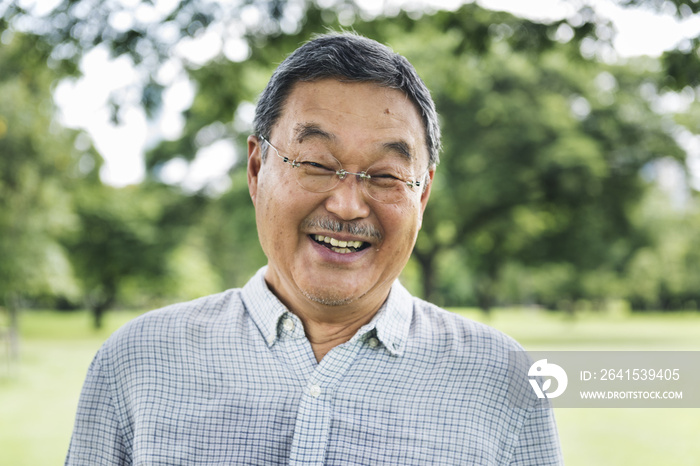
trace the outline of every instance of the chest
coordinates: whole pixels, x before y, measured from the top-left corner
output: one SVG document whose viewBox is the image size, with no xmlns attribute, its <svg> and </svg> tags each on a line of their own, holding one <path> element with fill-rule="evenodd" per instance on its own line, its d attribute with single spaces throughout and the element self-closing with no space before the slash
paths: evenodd
<svg viewBox="0 0 700 466">
<path fill-rule="evenodd" d="M 136 464 L 356 464 L 499 464 L 502 455 L 510 450 L 513 439 L 507 425 L 480 392 L 480 386 L 468 371 L 455 371 L 454 367 L 411 359 L 410 355 L 398 358 L 381 349 L 362 346 L 331 352 L 317 365 L 308 342 L 286 343 L 269 350 L 266 346 L 258 351 L 236 352 L 188 365 L 174 359 L 172 367 L 154 368 L 150 383 L 135 387 L 123 403 L 125 424 Z"/>
</svg>

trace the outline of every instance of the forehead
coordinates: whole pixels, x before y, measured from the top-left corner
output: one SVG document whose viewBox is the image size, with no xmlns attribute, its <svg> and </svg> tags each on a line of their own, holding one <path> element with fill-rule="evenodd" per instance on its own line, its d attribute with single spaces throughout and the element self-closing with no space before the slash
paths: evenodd
<svg viewBox="0 0 700 466">
<path fill-rule="evenodd" d="M 331 79 L 296 83 L 286 99 L 281 116 L 272 131 L 276 139 L 288 144 L 299 144 L 309 140 L 324 140 L 330 144 L 356 151 L 368 151 L 383 149 L 395 150 L 417 161 L 428 161 L 428 156 L 423 123 L 416 106 L 403 92 L 371 83 L 349 83 Z"/>
</svg>

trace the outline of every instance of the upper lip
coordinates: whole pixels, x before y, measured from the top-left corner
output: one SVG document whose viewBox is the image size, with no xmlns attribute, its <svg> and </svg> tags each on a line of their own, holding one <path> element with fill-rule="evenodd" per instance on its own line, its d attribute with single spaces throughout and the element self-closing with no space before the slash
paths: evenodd
<svg viewBox="0 0 700 466">
<path fill-rule="evenodd" d="M 354 241 L 359 241 L 372 244 L 372 240 L 371 238 L 355 236 L 334 232 L 313 232 L 308 234 L 312 236 L 318 235 L 321 236 L 325 236 L 336 239 L 340 241 L 347 241 L 345 242 Z"/>
</svg>

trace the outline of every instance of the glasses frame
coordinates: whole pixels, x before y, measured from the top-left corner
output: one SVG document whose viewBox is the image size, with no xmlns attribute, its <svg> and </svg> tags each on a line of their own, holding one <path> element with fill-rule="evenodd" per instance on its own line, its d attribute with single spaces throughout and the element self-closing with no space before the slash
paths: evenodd
<svg viewBox="0 0 700 466">
<path fill-rule="evenodd" d="M 358 180 L 369 197 L 379 202 L 387 204 L 394 204 L 400 202 L 399 200 L 392 202 L 387 202 L 377 199 L 370 194 L 368 186 L 361 181 L 365 180 L 369 180 L 373 177 L 365 171 L 359 172 L 352 172 L 345 170 L 337 159 L 333 157 L 338 163 L 340 169 L 336 170 L 334 175 L 338 177 L 338 181 L 328 189 L 323 191 L 314 191 L 310 190 L 297 181 L 302 188 L 310 192 L 322 193 L 331 191 L 338 186 L 339 182 L 343 180 L 349 175 L 354 175 Z M 273 149 L 278 157 L 285 163 L 290 164 L 292 169 L 301 167 L 301 162 L 282 155 L 278 149 L 270 142 L 262 136 L 257 136 Z M 406 184 L 406 186 L 412 190 L 417 187 L 426 185 L 421 181 L 429 171 L 428 168 L 418 180 L 407 180 L 396 177 L 397 179 Z"/>
</svg>

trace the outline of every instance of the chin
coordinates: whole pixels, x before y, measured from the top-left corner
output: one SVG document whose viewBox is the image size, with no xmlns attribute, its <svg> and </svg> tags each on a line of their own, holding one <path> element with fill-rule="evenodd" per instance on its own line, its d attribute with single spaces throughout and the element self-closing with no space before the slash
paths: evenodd
<svg viewBox="0 0 700 466">
<path fill-rule="evenodd" d="M 354 301 L 357 297 L 339 291 L 337 292 L 332 292 L 328 290 L 302 289 L 301 291 L 304 296 L 309 300 L 316 303 L 328 306 L 342 306 L 350 303 Z"/>
</svg>

